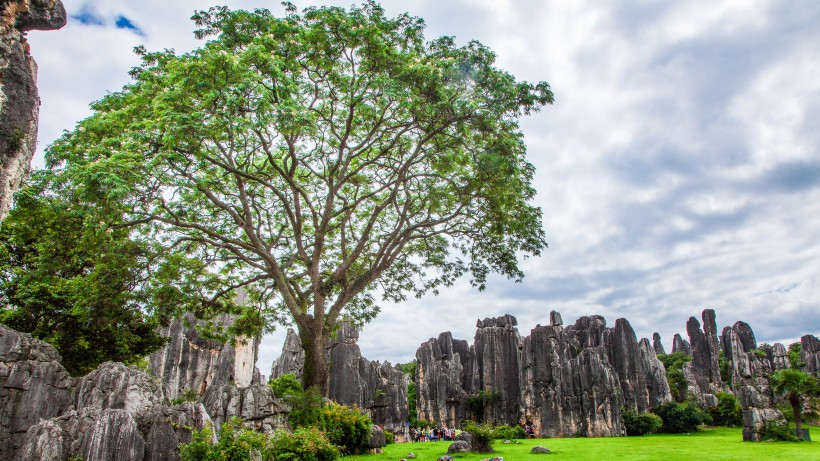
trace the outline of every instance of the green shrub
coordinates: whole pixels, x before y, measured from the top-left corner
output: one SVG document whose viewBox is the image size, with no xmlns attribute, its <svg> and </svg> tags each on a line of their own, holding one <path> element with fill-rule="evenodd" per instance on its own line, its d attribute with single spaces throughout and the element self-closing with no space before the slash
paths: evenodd
<svg viewBox="0 0 820 461">
<path fill-rule="evenodd" d="M 192 433 L 192 443 L 180 445 L 180 461 L 248 461 L 257 460 L 257 454 L 264 461 L 335 461 L 339 456 L 339 451 L 318 428 L 300 428 L 291 433 L 284 431 L 279 431 L 269 438 L 264 434 L 241 428 L 241 419 L 234 418 L 223 424 L 220 430 L 218 442 L 213 443 L 213 430 L 209 427 Z"/>
<path fill-rule="evenodd" d="M 386 444 L 391 444 L 395 443 L 395 434 L 392 432 L 387 430 L 383 430 L 385 436 L 386 442 Z"/>
<path fill-rule="evenodd" d="M 191 389 L 188 389 L 182 394 L 177 398 L 170 401 L 172 405 L 177 405 L 188 402 L 197 402 L 199 397 L 196 391 Z"/>
<path fill-rule="evenodd" d="M 316 426 L 321 418 L 324 401 L 318 388 L 314 386 L 304 391 L 288 394 L 285 398 L 292 408 L 288 416 L 288 420 L 292 428 L 312 426 Z"/>
<path fill-rule="evenodd" d="M 371 420 L 356 407 L 343 405 L 333 402 L 329 402 L 322 408 L 318 428 L 324 431 L 329 441 L 346 453 L 352 453 L 364 445 L 369 435 L 372 424 Z"/>
<path fill-rule="evenodd" d="M 654 409 L 654 413 L 661 417 L 663 421 L 663 425 L 660 432 L 669 433 L 683 433 L 696 431 L 698 426 L 711 421 L 709 415 L 702 410 L 699 406 L 693 403 L 686 402 L 686 403 L 668 402 Z"/>
<path fill-rule="evenodd" d="M 688 384 L 682 370 L 684 364 L 692 360 L 692 357 L 681 351 L 670 354 L 658 354 L 657 357 L 664 365 L 666 371 L 667 381 L 670 387 L 670 391 L 673 397 L 676 401 L 681 402 L 685 400 L 688 389 Z"/>
<path fill-rule="evenodd" d="M 500 439 L 505 440 L 510 439 L 522 439 L 526 438 L 526 432 L 522 427 L 518 426 L 503 425 L 493 428 L 494 439 Z"/>
<path fill-rule="evenodd" d="M 281 398 L 291 395 L 298 395 L 304 392 L 300 383 L 292 373 L 286 373 L 279 377 L 271 379 L 268 384 L 273 391 L 275 396 Z"/>
<path fill-rule="evenodd" d="M 770 420 L 765 423 L 760 433 L 762 441 L 796 441 L 801 440 L 796 437 L 794 429 L 785 421 L 774 421 Z"/>
<path fill-rule="evenodd" d="M 289 461 L 333 461 L 339 457 L 339 449 L 327 439 L 324 433 L 315 427 L 297 428 L 292 434 L 285 431 L 278 431 L 271 437 L 270 442 L 264 453 L 264 460 Z"/>
<path fill-rule="evenodd" d="M 663 425 L 663 421 L 661 417 L 655 414 L 650 412 L 642 414 L 638 414 L 634 411 L 629 410 L 622 412 L 623 420 L 627 436 L 642 436 L 651 433 L 657 432 Z"/>
<path fill-rule="evenodd" d="M 719 426 L 734 427 L 738 427 L 742 425 L 742 409 L 735 396 L 732 394 L 721 392 L 717 394 L 718 401 L 718 405 L 708 410 L 713 424 Z"/>
<path fill-rule="evenodd" d="M 219 432 L 219 441 L 212 445 L 212 430 L 208 426 L 200 431 L 194 431 L 191 444 L 181 445 L 180 456 L 180 461 L 251 461 L 253 452 L 263 452 L 267 443 L 267 436 L 253 431 L 241 429 L 241 420 L 236 417 L 223 424 Z"/>
<path fill-rule="evenodd" d="M 472 451 L 480 453 L 486 453 L 493 452 L 491 445 L 495 437 L 494 431 L 492 426 L 488 424 L 477 424 L 473 421 L 469 420 L 462 425 L 462 430 L 469 433 L 473 436 L 472 445 Z"/>
</svg>

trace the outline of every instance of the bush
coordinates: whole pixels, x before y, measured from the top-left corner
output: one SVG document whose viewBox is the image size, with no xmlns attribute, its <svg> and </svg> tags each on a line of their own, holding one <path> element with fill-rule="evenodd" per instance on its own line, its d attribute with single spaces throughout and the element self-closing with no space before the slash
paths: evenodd
<svg viewBox="0 0 820 461">
<path fill-rule="evenodd" d="M 800 440 L 795 434 L 795 430 L 785 421 L 774 421 L 770 420 L 765 423 L 760 433 L 762 441 L 796 441 Z"/>
<path fill-rule="evenodd" d="M 328 441 L 324 434 L 316 428 L 300 428 L 291 433 L 284 431 L 279 431 L 269 438 L 264 434 L 241 428 L 241 419 L 234 418 L 224 424 L 220 430 L 218 442 L 212 444 L 213 430 L 209 427 L 192 433 L 192 443 L 180 445 L 180 461 L 249 461 L 259 459 L 253 456 L 259 455 L 263 461 L 335 461 L 339 456 L 339 449 Z"/>
<path fill-rule="evenodd" d="M 268 384 L 273 391 L 275 396 L 281 398 L 291 395 L 299 395 L 303 393 L 303 389 L 300 383 L 292 373 L 286 373 L 279 377 L 271 379 Z"/>
<path fill-rule="evenodd" d="M 316 426 L 321 418 L 324 401 L 317 387 L 313 386 L 306 390 L 286 395 L 286 401 L 291 405 L 291 410 L 288 416 L 288 420 L 292 428 Z"/>
<path fill-rule="evenodd" d="M 526 432 L 522 427 L 518 426 L 502 425 L 504 426 L 498 426 L 493 429 L 494 439 L 500 439 L 504 440 L 509 439 L 522 439 L 526 438 Z"/>
<path fill-rule="evenodd" d="M 334 402 L 330 402 L 322 408 L 318 428 L 324 431 L 330 442 L 338 446 L 346 453 L 352 453 L 366 443 L 372 424 L 370 418 L 365 415 L 355 406 L 346 406 Z"/>
<path fill-rule="evenodd" d="M 339 449 L 326 438 L 325 434 L 318 429 L 313 427 L 295 429 L 292 434 L 285 431 L 277 431 L 271 439 L 264 453 L 264 460 L 313 461 L 333 461 L 339 457 Z"/>
<path fill-rule="evenodd" d="M 630 409 L 622 413 L 623 420 L 627 436 L 641 436 L 658 431 L 663 425 L 663 421 L 661 417 L 655 414 L 650 412 L 642 414 L 638 414 Z"/>
<path fill-rule="evenodd" d="M 472 452 L 485 453 L 493 452 L 491 445 L 495 437 L 494 431 L 492 426 L 488 424 L 477 424 L 473 421 L 468 420 L 462 425 L 462 429 L 472 435 Z"/>
<path fill-rule="evenodd" d="M 712 424 L 720 426 L 733 427 L 738 427 L 742 425 L 742 409 L 735 396 L 732 394 L 721 392 L 717 394 L 718 405 L 709 409 L 709 414 L 712 420 Z"/>
<path fill-rule="evenodd" d="M 660 432 L 669 433 L 683 433 L 696 431 L 698 426 L 711 421 L 709 415 L 702 410 L 699 406 L 693 403 L 686 403 L 668 402 L 654 409 L 654 413 L 661 417 L 663 421 L 663 425 Z"/>
<path fill-rule="evenodd" d="M 383 430 L 384 436 L 385 434 L 386 444 L 391 444 L 395 443 L 395 434 L 392 432 L 387 430 Z"/>
<path fill-rule="evenodd" d="M 194 431 L 192 435 L 192 443 L 181 446 L 180 455 L 180 461 L 250 461 L 252 452 L 263 452 L 267 443 L 267 437 L 263 434 L 248 430 L 240 429 L 242 421 L 238 418 L 234 418 L 223 424 L 219 432 L 219 440 L 216 444 L 211 444 L 213 432 L 209 426 L 199 431 Z"/>
<path fill-rule="evenodd" d="M 172 405 L 177 405 L 188 402 L 197 402 L 199 397 L 196 391 L 192 389 L 188 389 L 177 398 L 170 401 Z"/>
</svg>

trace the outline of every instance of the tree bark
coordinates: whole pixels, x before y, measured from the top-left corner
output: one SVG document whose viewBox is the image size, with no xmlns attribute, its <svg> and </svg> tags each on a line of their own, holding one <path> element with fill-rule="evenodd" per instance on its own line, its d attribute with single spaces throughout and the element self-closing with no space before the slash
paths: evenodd
<svg viewBox="0 0 820 461">
<path fill-rule="evenodd" d="M 789 397 L 790 403 L 792 407 L 795 421 L 796 430 L 796 434 L 799 439 L 802 439 L 802 404 L 801 400 L 797 394 L 793 393 Z"/>
<path fill-rule="evenodd" d="M 325 337 L 323 327 L 312 324 L 306 328 L 301 326 L 299 330 L 302 346 L 305 352 L 305 360 L 302 379 L 302 383 L 304 390 L 314 386 L 318 388 L 322 396 L 327 396 L 328 386 L 329 369 L 325 347 Z"/>
</svg>

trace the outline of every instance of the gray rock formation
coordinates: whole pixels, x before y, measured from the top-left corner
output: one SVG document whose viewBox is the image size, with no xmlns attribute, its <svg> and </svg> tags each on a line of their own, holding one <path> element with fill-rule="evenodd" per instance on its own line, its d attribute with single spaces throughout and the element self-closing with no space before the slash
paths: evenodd
<svg viewBox="0 0 820 461">
<path fill-rule="evenodd" d="M 203 404 L 214 423 L 215 427 L 219 427 L 225 422 L 234 417 L 241 417 L 245 427 L 261 432 L 272 433 L 278 428 L 284 427 L 287 423 L 287 414 L 290 410 L 283 400 L 276 397 L 270 387 L 264 384 L 253 384 L 248 387 L 240 388 L 231 382 L 216 386 L 211 386 L 203 397 Z"/>
<path fill-rule="evenodd" d="M 0 0 L 0 221 L 8 213 L 14 193 L 28 174 L 36 146 L 40 100 L 36 84 L 37 66 L 31 55 L 25 33 L 32 30 L 56 30 L 66 25 L 66 13 L 61 0 Z"/>
<path fill-rule="evenodd" d="M 684 352 L 688 355 L 691 355 L 691 347 L 688 341 L 683 339 L 680 334 L 676 333 L 673 338 L 673 342 L 672 353 L 680 352 Z"/>
<path fill-rule="evenodd" d="M 654 334 L 653 332 L 653 344 L 652 342 L 653 349 L 655 354 L 666 354 L 664 347 L 662 343 L 661 338 L 659 333 L 655 332 Z"/>
<path fill-rule="evenodd" d="M 466 340 L 454 340 L 450 332 L 445 332 L 421 345 L 415 354 L 417 366 L 416 386 L 417 390 L 417 417 L 422 420 L 440 422 L 449 427 L 457 427 L 469 414 L 467 382 L 472 375 L 472 353 Z"/>
<path fill-rule="evenodd" d="M 26 431 L 41 420 L 61 415 L 72 407 L 72 378 L 59 363 L 61 357 L 53 346 L 24 334 L 0 325 L 0 459 L 13 459 L 12 455 L 22 444 Z"/>
<path fill-rule="evenodd" d="M 328 385 L 328 397 L 342 404 L 355 405 L 366 410 L 374 423 L 395 433 L 400 441 L 407 440 L 407 429 L 404 424 L 408 417 L 407 390 L 409 379 L 403 372 L 386 362 L 370 361 L 362 357 L 358 343 L 359 332 L 352 323 L 341 322 L 338 329 L 326 347 L 331 370 Z M 297 333 L 289 328 L 281 356 L 273 364 L 271 372 L 272 379 L 290 372 L 300 380 L 304 363 L 304 353 Z"/>
<path fill-rule="evenodd" d="M 479 321 L 473 347 L 445 333 L 422 344 L 417 353 L 417 410 L 420 418 L 455 426 L 469 416 L 504 424 L 516 424 L 530 420 L 542 436 L 569 436 L 581 434 L 592 436 L 622 435 L 623 430 L 620 412 L 622 407 L 643 411 L 671 399 L 664 371 L 647 339 L 637 341 L 633 330 L 625 319 L 618 319 L 615 328 L 607 328 L 605 320 L 599 316 L 583 317 L 565 329 L 558 313 L 552 312 L 549 326 L 536 326 L 528 337 L 520 338 L 514 317 L 507 316 Z"/>
<path fill-rule="evenodd" d="M 88 460 L 174 461 L 178 459 L 178 444 L 191 441 L 190 428 L 201 429 L 211 422 L 203 406 L 190 403 L 169 407 L 159 380 L 138 367 L 128 367 L 120 363 L 106 362 L 84 377 L 73 380 L 58 362 L 59 356 L 52 346 L 0 325 L 0 447 L 0 459 L 64 461 L 72 457 Z"/>
<path fill-rule="evenodd" d="M 193 391 L 199 396 L 203 396 L 210 387 L 232 382 L 241 387 L 246 387 L 260 378 L 254 366 L 258 352 L 259 339 L 236 339 L 236 344 L 226 343 L 204 338 L 196 329 L 197 322 L 190 313 L 185 318 L 176 319 L 167 327 L 161 329 L 159 333 L 170 339 L 165 347 L 149 356 L 152 372 L 162 380 L 167 397 L 172 400 L 182 397 L 186 392 Z M 214 321 L 222 328 L 227 328 L 233 319 L 229 316 L 223 315 Z"/>
<path fill-rule="evenodd" d="M 812 335 L 806 335 L 801 338 L 801 349 L 800 360 L 806 363 L 806 371 L 816 377 L 820 378 L 820 339 Z"/>
<path fill-rule="evenodd" d="M 502 424 L 512 421 L 517 424 L 520 418 L 522 390 L 521 376 L 523 343 L 517 328 L 517 320 L 511 314 L 496 318 L 488 318 L 477 321 L 477 328 L 472 349 L 473 354 L 472 379 L 467 389 L 473 396 L 480 397 L 490 392 L 489 398 L 484 398 L 482 420 Z"/>
<path fill-rule="evenodd" d="M 706 407 L 711 407 L 717 404 L 716 394 L 722 389 L 719 362 L 719 344 L 714 309 L 705 309 L 702 314 L 703 324 L 703 331 L 701 325 L 695 317 L 690 317 L 686 324 L 687 331 L 691 348 L 692 361 L 684 365 L 683 371 L 689 383 L 689 389 L 697 398 L 700 404 Z"/>
<path fill-rule="evenodd" d="M 721 342 L 724 355 L 730 362 L 731 372 L 729 379 L 731 389 L 737 396 L 740 402 L 743 413 L 743 440 L 748 441 L 759 441 L 761 430 L 767 421 L 784 419 L 782 413 L 775 408 L 775 400 L 769 385 L 769 378 L 771 374 L 775 370 L 769 357 L 759 355 L 754 351 L 757 347 L 752 330 L 745 322 L 737 322 L 731 327 L 724 328 Z M 779 351 L 786 351 L 782 344 L 776 343 L 773 348 Z"/>
</svg>

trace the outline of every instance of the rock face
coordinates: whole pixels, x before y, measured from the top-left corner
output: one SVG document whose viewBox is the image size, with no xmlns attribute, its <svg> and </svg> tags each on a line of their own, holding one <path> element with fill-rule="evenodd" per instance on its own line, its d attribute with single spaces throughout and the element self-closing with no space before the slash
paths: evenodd
<svg viewBox="0 0 820 461">
<path fill-rule="evenodd" d="M 766 422 L 774 420 L 783 420 L 783 414 L 775 408 L 775 399 L 769 385 L 769 378 L 772 372 L 777 370 L 769 356 L 761 355 L 755 352 L 757 345 L 752 331 L 748 324 L 741 322 L 737 322 L 731 327 L 724 328 L 721 341 L 723 353 L 730 363 L 729 389 L 737 395 L 743 412 L 743 441 L 761 441 L 760 432 Z M 786 351 L 782 344 L 776 343 L 772 349 L 778 351 L 777 356 Z"/>
<path fill-rule="evenodd" d="M 708 308 L 702 312 L 703 326 L 701 331 L 701 325 L 695 317 L 690 317 L 686 324 L 687 333 L 690 339 L 692 360 L 684 365 L 683 371 L 689 383 L 689 390 L 694 393 L 701 405 L 708 407 L 714 407 L 717 403 L 716 395 L 722 388 L 719 364 L 719 344 L 714 310 Z"/>
<path fill-rule="evenodd" d="M 259 382 L 258 373 L 254 366 L 258 352 L 259 340 L 238 338 L 236 344 L 226 343 L 204 338 L 195 328 L 196 322 L 191 314 L 182 319 L 176 319 L 167 327 L 161 329 L 160 333 L 169 338 L 169 342 L 161 349 L 150 356 L 151 371 L 162 380 L 168 398 L 172 400 L 180 398 L 187 392 L 193 391 L 198 396 L 203 396 L 210 387 L 232 382 L 241 387 L 251 386 L 255 378 Z M 233 319 L 225 314 L 215 321 L 222 326 L 227 327 Z"/>
<path fill-rule="evenodd" d="M 61 358 L 54 347 L 27 334 L 21 333 L 0 325 L 0 459 L 14 459 L 12 455 L 22 444 L 26 431 L 41 420 L 61 415 L 72 407 L 72 379 L 59 362 Z"/>
<path fill-rule="evenodd" d="M 242 417 L 244 426 L 261 432 L 272 433 L 276 429 L 286 425 L 289 408 L 281 399 L 275 397 L 270 387 L 264 384 L 253 384 L 248 387 L 240 388 L 230 382 L 220 385 L 210 387 L 203 398 L 203 404 L 214 423 L 215 427 L 220 427 L 225 422 L 234 417 Z"/>
<path fill-rule="evenodd" d="M 333 338 L 326 347 L 331 370 L 328 385 L 328 397 L 342 404 L 355 405 L 366 410 L 374 423 L 395 433 L 399 441 L 407 440 L 407 429 L 404 423 L 408 417 L 407 392 L 409 377 L 398 369 L 385 362 L 370 361 L 362 357 L 360 349 L 357 343 L 359 335 L 355 325 L 342 321 Z M 281 356 L 273 364 L 270 377 L 274 378 L 286 373 L 292 373 L 300 380 L 304 363 L 304 353 L 297 333 L 289 328 Z"/>
<path fill-rule="evenodd" d="M 174 461 L 178 459 L 178 444 L 191 441 L 190 428 L 200 429 L 212 422 L 202 405 L 189 403 L 173 406 L 168 405 L 160 381 L 139 368 L 112 362 L 105 363 L 84 377 L 73 380 L 58 362 L 59 356 L 52 346 L 0 325 L 0 459 L 64 461 L 73 457 L 88 460 Z"/>
<path fill-rule="evenodd" d="M 800 360 L 806 363 L 806 371 L 816 377 L 820 378 L 820 339 L 812 335 L 806 335 L 801 338 L 801 349 Z"/>
<path fill-rule="evenodd" d="M 417 352 L 417 410 L 420 418 L 455 426 L 469 416 L 501 424 L 517 424 L 530 420 L 542 436 L 568 436 L 577 435 L 600 436 L 623 435 L 623 428 L 620 413 L 622 407 L 643 411 L 671 399 L 662 364 L 658 361 L 648 340 L 637 341 L 634 331 L 625 319 L 618 319 L 615 328 L 607 328 L 605 320 L 599 316 L 583 317 L 565 329 L 559 313 L 552 312 L 549 326 L 536 326 L 524 339 L 519 335 L 515 318 L 510 315 L 478 321 L 474 345 L 468 346 L 466 341 L 454 340 L 449 332 L 423 343 Z"/>
<path fill-rule="evenodd" d="M 680 352 L 684 352 L 688 355 L 691 355 L 691 347 L 688 341 L 683 339 L 680 334 L 676 333 L 673 338 L 673 344 L 672 353 Z"/>
<path fill-rule="evenodd" d="M 40 101 L 36 85 L 37 66 L 30 54 L 29 46 L 25 38 L 25 33 L 32 30 L 56 30 L 66 25 L 66 13 L 61 0 L 0 0 L 0 220 L 6 216 L 11 205 L 12 196 L 28 174 L 31 160 L 35 152 Z"/>
<path fill-rule="evenodd" d="M 654 334 L 653 332 L 653 349 L 656 355 L 659 354 L 664 354 L 666 353 L 662 343 L 661 338 L 659 333 L 655 332 Z"/>
</svg>

